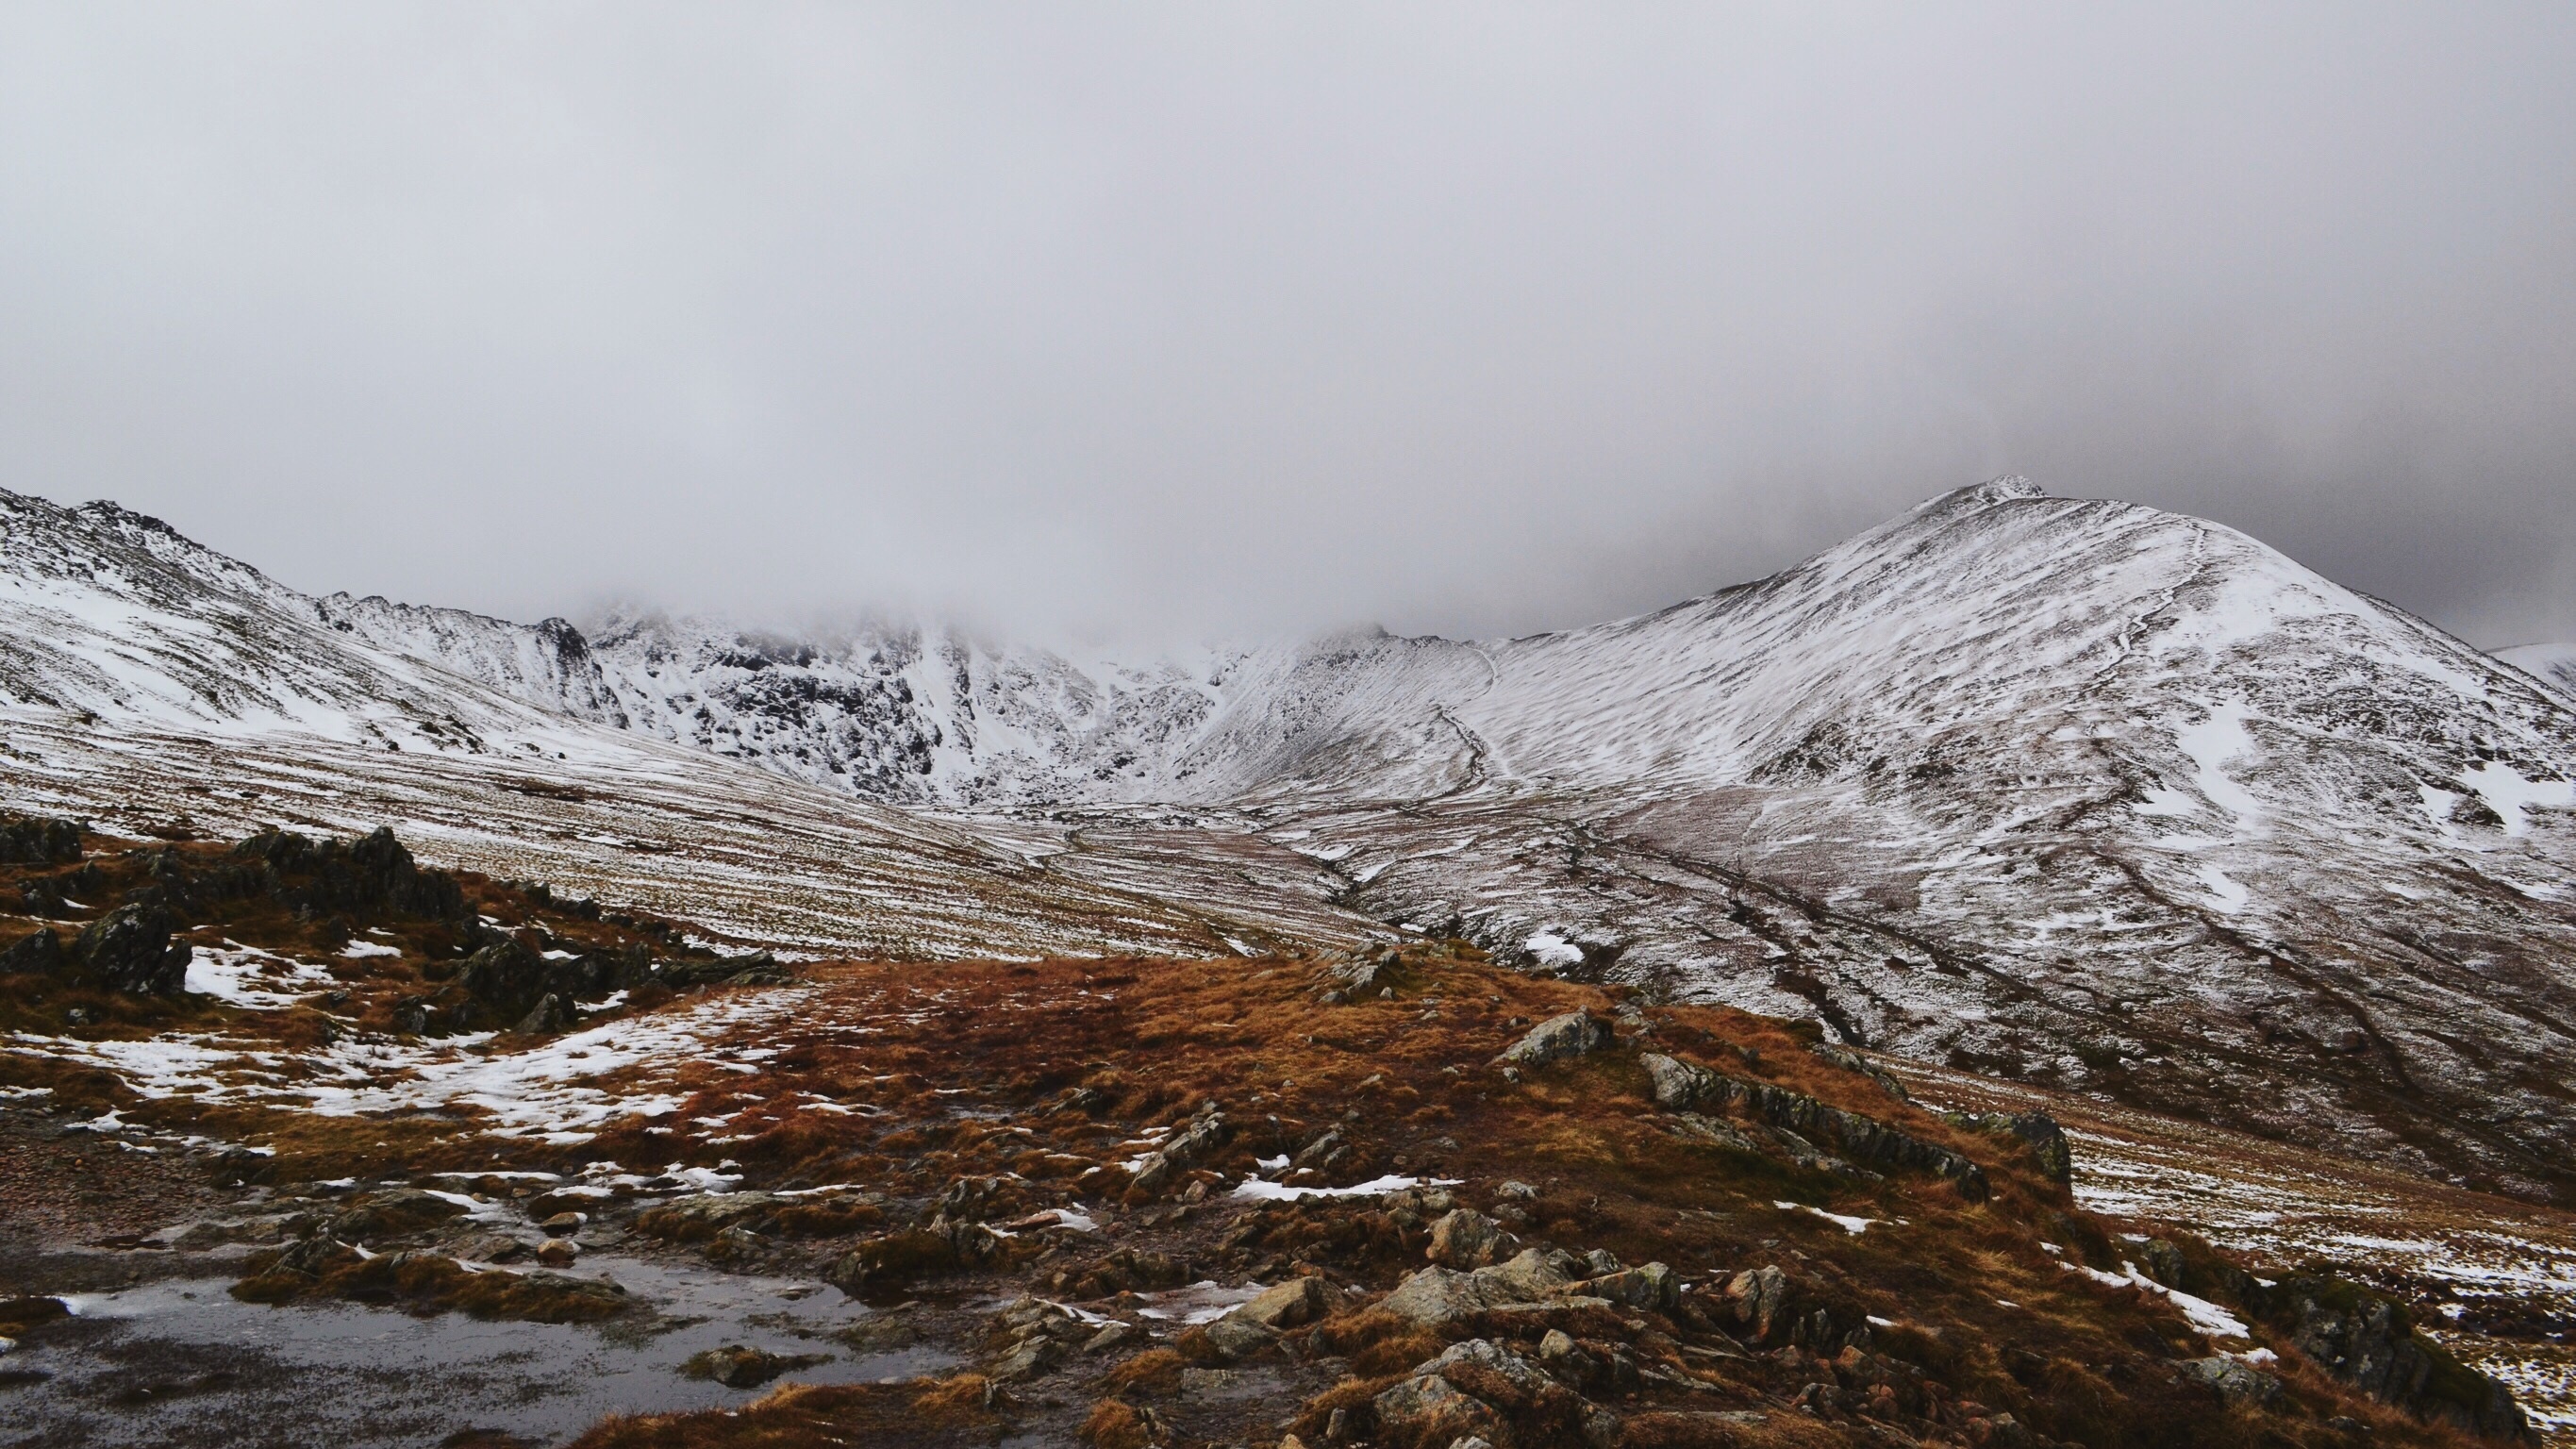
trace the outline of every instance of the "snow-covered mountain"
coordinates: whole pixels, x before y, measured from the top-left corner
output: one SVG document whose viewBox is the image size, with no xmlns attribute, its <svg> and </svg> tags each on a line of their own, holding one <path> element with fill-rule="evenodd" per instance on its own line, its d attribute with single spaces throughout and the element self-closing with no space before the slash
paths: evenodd
<svg viewBox="0 0 2576 1449">
<path fill-rule="evenodd" d="M 456 734 L 538 759 L 620 737 L 680 743 L 842 795 L 909 807 L 1020 812 L 976 827 L 1057 871 L 1149 898 L 1181 881 L 1279 921 L 1366 917 L 1465 934 L 1519 957 L 1647 982 L 1668 993 L 1822 1018 L 1843 1037 L 1959 1067 L 2070 1085 L 2529 1192 L 2576 1189 L 2576 898 L 2576 697 L 2313 573 L 2248 537 L 2205 521 L 2000 481 L 1943 496 L 1778 575 L 1632 620 L 1512 641 L 1466 642 L 1365 633 L 1145 662 L 1082 660 L 909 624 L 789 640 L 702 621 L 628 615 L 583 632 L 364 599 L 309 599 L 118 509 L 9 499 L 0 695 L 211 733 L 298 730 L 419 750 Z"/>
<path fill-rule="evenodd" d="M 2497 656 L 2576 698 L 2576 644 L 2553 643 L 2518 646 L 2497 651 Z"/>
</svg>

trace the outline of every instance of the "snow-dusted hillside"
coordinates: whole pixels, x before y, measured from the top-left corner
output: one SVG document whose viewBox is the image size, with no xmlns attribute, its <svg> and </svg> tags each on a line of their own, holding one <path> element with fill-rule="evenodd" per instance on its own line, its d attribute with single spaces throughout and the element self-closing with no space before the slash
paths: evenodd
<svg viewBox="0 0 2576 1449">
<path fill-rule="evenodd" d="M 0 694 L 162 731 L 242 738 L 300 733 L 406 755 L 407 779 L 482 750 L 568 771 L 624 748 L 721 755 L 695 799 L 740 792 L 744 762 L 797 785 L 797 798 L 1017 813 L 938 827 L 1051 878 L 1207 921 L 1200 938 L 1349 931 L 1353 916 L 1467 934 L 1518 957 L 1647 982 L 1673 994 L 1823 1018 L 1843 1037 L 1933 1061 L 2095 1091 L 2523 1191 L 2576 1190 L 2576 807 L 2576 705 L 2535 678 L 2212 523 L 2114 502 L 2057 499 L 2011 479 L 1948 494 L 1778 575 L 1630 621 L 1483 644 L 1364 633 L 1145 663 L 1076 659 L 907 624 L 788 640 L 703 621 L 620 616 L 591 631 L 293 592 L 120 510 L 11 499 Z M 941 927 L 945 950 L 970 937 L 971 891 Z"/>
<path fill-rule="evenodd" d="M 0 490 L 0 808 L 74 814 L 131 833 L 177 824 L 238 836 L 266 823 L 344 833 L 391 822 L 426 859 L 588 889 L 792 950 L 938 956 L 1122 951 L 1225 952 L 1275 941 L 1349 941 L 1368 924 L 1328 905 L 1310 862 L 1239 830 L 1194 852 L 1107 856 L 1042 825 L 985 828 L 919 818 L 606 725 L 623 722 L 576 633 L 556 620 L 530 628 L 451 611 L 304 596 L 112 503 L 71 509 Z M 585 719 L 527 703 L 590 681 Z"/>
<path fill-rule="evenodd" d="M 2557 643 L 2519 646 L 2498 651 L 2499 657 L 2576 698 L 2576 644 Z"/>
</svg>

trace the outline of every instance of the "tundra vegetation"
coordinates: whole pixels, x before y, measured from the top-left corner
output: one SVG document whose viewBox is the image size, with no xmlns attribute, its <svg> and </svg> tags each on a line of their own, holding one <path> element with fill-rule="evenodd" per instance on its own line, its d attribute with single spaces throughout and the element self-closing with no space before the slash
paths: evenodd
<svg viewBox="0 0 2576 1449">
<path fill-rule="evenodd" d="M 683 1372 L 747 1395 L 723 1409 L 607 1418 L 580 1445 L 1370 1445 L 1414 1449 L 1872 1444 L 2349 1446 L 2530 1438 L 2513 1398 L 2418 1327 L 2413 1304 L 2324 1263 L 2252 1263 L 2166 1225 L 2087 1213 L 2068 1187 L 2081 1155 L 2045 1109 L 1948 1113 L 1916 1101 L 1877 1059 L 1826 1043 L 1813 1023 L 1649 1002 L 1621 988 L 1501 966 L 1466 941 L 1413 938 L 1349 952 L 1226 960 L 798 961 L 722 949 L 702 930 L 512 882 L 421 868 L 389 831 L 342 841 L 271 831 L 233 842 L 111 840 L 58 821 L 1 827 L 0 1111 L 18 1119 L 1 1182 L 20 1292 L 0 1304 L 12 1386 L 39 1380 L 74 1281 L 110 1257 L 227 1281 L 236 1300 L 282 1314 L 312 1303 L 594 1326 L 604 1345 L 668 1329 L 655 1304 L 615 1282 L 618 1263 L 669 1261 L 809 1283 L 848 1304 L 800 1353 L 733 1344 L 692 1356 Z M 818 1366 L 928 1345 L 951 1367 L 881 1382 L 808 1382 Z M 508 1069 L 563 1104 L 560 1121 L 431 1085 Z M 685 1051 L 615 1051 L 619 1031 L 686 1027 Z M 207 1055 L 187 1081 L 139 1068 L 186 1045 Z M 506 1426 L 453 1443 L 510 1443 Z"/>
</svg>

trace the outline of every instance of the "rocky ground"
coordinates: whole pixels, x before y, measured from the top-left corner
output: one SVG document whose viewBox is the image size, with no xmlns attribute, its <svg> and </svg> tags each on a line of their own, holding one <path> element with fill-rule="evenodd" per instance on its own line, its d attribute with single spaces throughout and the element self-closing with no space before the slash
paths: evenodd
<svg viewBox="0 0 2576 1449">
<path fill-rule="evenodd" d="M 1918 1105 L 1876 1061 L 1823 1045 L 1814 1027 L 1499 968 L 1462 942 L 1240 961 L 1110 959 L 942 964 L 776 961 L 689 947 L 686 927 L 411 861 L 392 836 L 141 845 L 31 826 L 0 834 L 0 885 L 26 907 L 0 977 L 0 1336 L 7 1444 L 139 1443 L 1276 1445 L 2437 1444 L 2528 1433 L 2510 1395 L 2414 1327 L 2404 1298 L 2316 1267 L 2231 1253 L 2147 1219 L 2097 1217 L 2071 1195 L 2067 1139 L 2029 1101 L 1946 1115 Z"/>
</svg>

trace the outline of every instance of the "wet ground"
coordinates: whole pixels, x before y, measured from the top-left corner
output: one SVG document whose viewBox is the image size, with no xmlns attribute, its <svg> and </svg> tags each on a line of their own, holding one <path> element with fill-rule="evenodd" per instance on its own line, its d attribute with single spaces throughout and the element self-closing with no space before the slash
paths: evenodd
<svg viewBox="0 0 2576 1449">
<path fill-rule="evenodd" d="M 215 1449 L 354 1443 L 437 1447 L 485 1430 L 491 1442 L 561 1443 L 608 1414 L 727 1406 L 765 1393 L 682 1376 L 679 1368 L 695 1353 L 731 1343 L 828 1358 L 791 1374 L 798 1383 L 849 1383 L 946 1371 L 959 1360 L 935 1348 L 855 1351 L 830 1337 L 877 1315 L 826 1285 L 601 1256 L 584 1262 L 580 1275 L 612 1277 L 651 1312 L 597 1326 L 477 1321 L 454 1313 L 429 1319 L 351 1305 L 262 1307 L 230 1298 L 228 1277 L 163 1280 L 104 1294 L 70 1295 L 77 1317 L 48 1326 L 0 1361 L 0 1441 L 14 1448 L 195 1445 Z"/>
</svg>

